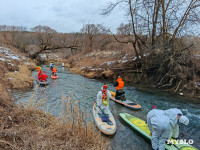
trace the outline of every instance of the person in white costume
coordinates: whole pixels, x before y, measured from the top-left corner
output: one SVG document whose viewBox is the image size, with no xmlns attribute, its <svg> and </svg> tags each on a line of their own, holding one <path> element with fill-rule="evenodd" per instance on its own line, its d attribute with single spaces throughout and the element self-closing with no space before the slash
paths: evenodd
<svg viewBox="0 0 200 150">
<path fill-rule="evenodd" d="M 152 141 L 151 139 L 152 145 L 153 150 L 165 150 L 165 142 L 169 137 L 170 136 L 169 131 L 170 125 L 169 118 L 165 115 L 163 110 L 156 109 L 152 109 L 147 115 L 147 122 L 150 132 L 151 137 L 152 135 Z M 151 107 L 154 108 L 156 107 Z"/>
<path fill-rule="evenodd" d="M 103 114 L 108 114 L 109 110 L 109 101 L 111 97 L 111 93 L 108 89 L 108 86 L 107 85 L 103 85 L 102 89 L 101 87 L 102 90 L 98 92 L 97 97 L 97 107 L 98 113 L 102 114 L 105 113 Z"/>
</svg>

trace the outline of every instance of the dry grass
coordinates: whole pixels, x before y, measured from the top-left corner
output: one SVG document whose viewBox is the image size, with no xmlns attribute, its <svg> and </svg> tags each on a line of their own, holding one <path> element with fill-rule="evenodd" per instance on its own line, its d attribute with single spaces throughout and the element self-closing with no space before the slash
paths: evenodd
<svg viewBox="0 0 200 150">
<path fill-rule="evenodd" d="M 19 66 L 19 71 L 17 72 L 8 72 L 6 75 L 7 78 L 8 76 L 9 82 L 10 83 L 12 88 L 16 89 L 20 89 L 32 87 L 33 85 L 33 78 L 31 76 L 31 72 L 27 67 L 26 65 L 23 65 Z"/>
<path fill-rule="evenodd" d="M 65 66 L 66 68 L 70 68 L 70 64 L 68 63 L 66 63 Z"/>
<path fill-rule="evenodd" d="M 113 77 L 114 76 L 114 72 L 110 70 L 106 70 L 102 72 L 102 75 L 106 77 L 106 78 Z"/>
<path fill-rule="evenodd" d="M 76 55 L 68 59 L 67 63 L 70 64 L 70 71 L 80 74 L 88 78 L 113 78 L 114 74 L 111 70 L 113 68 L 119 67 L 120 69 L 125 64 L 117 62 L 124 59 L 123 57 L 126 56 L 126 59 L 130 59 L 130 55 L 128 54 L 124 51 L 104 51 L 96 50 L 98 51 L 93 51 L 87 54 L 81 53 L 83 54 Z"/>
<path fill-rule="evenodd" d="M 97 73 L 95 72 L 87 72 L 89 73 L 84 73 L 84 77 L 85 76 L 90 79 L 91 79 L 97 76 Z"/>
<path fill-rule="evenodd" d="M 48 111 L 45 114 L 41 109 L 40 111 L 40 106 L 44 105 L 45 100 L 35 100 L 35 96 L 34 94 L 27 105 L 23 106 L 17 107 L 12 114 L 9 114 L 10 118 L 6 115 L 1 117 L 1 121 L 0 128 L 1 126 L 0 135 L 0 149 L 35 150 L 48 150 L 55 149 L 53 150 L 61 149 L 65 150 L 92 149 L 90 150 L 99 149 L 109 149 L 109 141 L 106 137 L 102 137 L 99 131 L 97 132 L 93 124 L 85 120 L 85 113 L 81 112 L 76 101 L 72 101 L 69 96 L 68 98 L 62 97 L 63 110 L 63 114 L 59 119 L 51 115 Z"/>
</svg>

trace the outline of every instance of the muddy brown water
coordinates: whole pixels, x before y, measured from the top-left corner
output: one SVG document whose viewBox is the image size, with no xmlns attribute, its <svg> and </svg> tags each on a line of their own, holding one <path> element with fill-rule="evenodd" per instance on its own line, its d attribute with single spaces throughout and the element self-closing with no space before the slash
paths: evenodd
<svg viewBox="0 0 200 150">
<path fill-rule="evenodd" d="M 152 105 L 156 105 L 157 108 L 162 109 L 177 108 L 181 109 L 184 114 L 189 118 L 190 122 L 188 126 L 180 125 L 180 137 L 187 140 L 193 139 L 194 141 L 193 147 L 194 146 L 200 149 L 200 101 L 195 101 L 191 99 L 173 95 L 168 93 L 159 91 L 159 90 L 143 88 L 131 86 L 125 86 L 126 95 L 127 99 L 136 103 L 140 104 L 143 108 L 137 111 L 126 108 L 110 100 L 110 109 L 114 116 L 116 120 L 117 126 L 117 131 L 114 135 L 109 137 L 112 143 L 112 150 L 147 150 L 151 149 L 151 144 L 125 124 L 119 117 L 119 113 L 128 113 L 133 115 L 139 118 L 146 120 L 146 116 Z M 77 100 L 81 109 L 87 113 L 87 120 L 92 121 L 92 110 L 93 98 L 95 99 L 98 92 L 105 81 L 92 79 L 88 79 L 80 75 L 74 74 L 62 67 L 57 67 L 57 72 L 58 76 L 59 76 L 57 80 L 52 80 L 50 77 L 50 70 L 48 70 L 46 66 L 42 66 L 42 70 L 46 72 L 48 76 L 49 85 L 45 87 L 37 87 L 36 81 L 34 84 L 34 88 L 30 89 L 22 90 L 16 90 L 12 91 L 12 97 L 16 103 L 24 103 L 28 102 L 31 96 L 35 95 L 35 99 L 39 100 L 40 99 L 47 100 L 45 104 L 42 108 L 45 112 L 47 108 L 54 115 L 58 117 L 60 116 L 63 110 L 63 103 L 61 97 L 66 95 L 66 97 L 70 96 L 72 100 Z M 110 91 L 115 91 L 115 90 L 111 83 L 107 83 Z M 38 72 L 34 71 L 32 75 L 35 79 Z"/>
</svg>

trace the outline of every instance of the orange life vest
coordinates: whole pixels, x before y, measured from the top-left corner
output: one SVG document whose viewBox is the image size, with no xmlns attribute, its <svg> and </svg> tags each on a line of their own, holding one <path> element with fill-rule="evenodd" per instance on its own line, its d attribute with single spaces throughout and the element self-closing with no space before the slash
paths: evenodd
<svg viewBox="0 0 200 150">
<path fill-rule="evenodd" d="M 123 89 L 124 87 L 124 81 L 123 83 L 122 78 L 119 78 L 117 79 L 118 83 L 118 87 L 117 85 L 116 90 Z"/>
<path fill-rule="evenodd" d="M 56 73 L 56 69 L 57 68 L 53 67 L 52 72 L 55 73 Z"/>
</svg>

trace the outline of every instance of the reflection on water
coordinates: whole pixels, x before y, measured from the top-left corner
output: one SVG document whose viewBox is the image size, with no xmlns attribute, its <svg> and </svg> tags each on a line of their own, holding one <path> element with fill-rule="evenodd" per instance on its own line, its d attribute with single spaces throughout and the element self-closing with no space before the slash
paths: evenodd
<svg viewBox="0 0 200 150">
<path fill-rule="evenodd" d="M 176 96 L 171 95 L 167 93 L 154 90 L 144 89 L 139 89 L 135 87 L 129 86 L 125 86 L 126 96 L 128 100 L 133 101 L 141 105 L 143 109 L 139 111 L 135 111 L 124 107 L 111 101 L 110 102 L 110 108 L 116 120 L 117 126 L 117 133 L 109 138 L 112 140 L 112 148 L 116 150 L 126 149 L 135 150 L 146 150 L 151 149 L 151 145 L 143 138 L 126 125 L 119 117 L 118 114 L 121 113 L 126 112 L 131 114 L 142 119 L 146 120 L 146 115 L 150 109 L 152 105 L 156 105 L 157 108 L 161 109 L 178 108 L 182 109 L 183 113 L 191 120 L 188 126 L 180 125 L 180 136 L 187 140 L 192 139 L 195 141 L 194 146 L 200 148 L 199 144 L 200 142 L 200 124 L 199 126 L 200 118 L 200 102 L 191 103 L 189 99 L 183 98 Z M 79 75 L 71 73 L 63 67 L 58 67 L 57 69 L 58 79 L 54 80 L 50 79 L 51 71 L 44 66 L 43 65 L 42 70 L 46 71 L 48 77 L 49 85 L 45 87 L 37 87 L 36 81 L 33 89 L 21 90 L 17 90 L 12 92 L 16 103 L 25 102 L 29 100 L 32 95 L 36 95 L 35 96 L 37 100 L 43 100 L 47 104 L 41 107 L 46 111 L 48 109 L 54 115 L 59 117 L 59 116 L 63 109 L 63 103 L 62 96 L 69 97 L 73 100 L 79 101 L 80 108 L 88 114 L 87 117 L 88 120 L 92 120 L 92 111 L 93 99 L 96 99 L 97 92 L 100 90 L 104 82 L 99 80 L 89 79 Z M 113 88 L 112 83 L 108 83 L 108 87 L 110 91 L 115 91 L 114 86 Z M 38 72 L 33 72 L 33 77 L 36 78 Z"/>
</svg>

